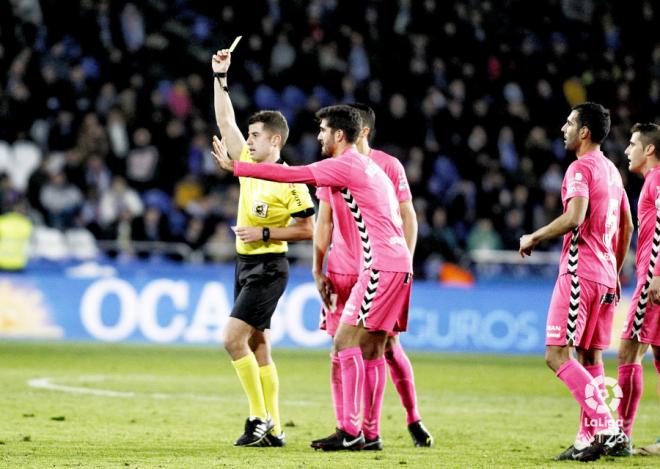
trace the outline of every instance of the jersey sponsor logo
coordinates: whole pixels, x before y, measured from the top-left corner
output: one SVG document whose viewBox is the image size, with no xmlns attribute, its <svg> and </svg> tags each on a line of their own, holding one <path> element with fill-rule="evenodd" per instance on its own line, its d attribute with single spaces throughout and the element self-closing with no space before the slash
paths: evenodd
<svg viewBox="0 0 660 469">
<path fill-rule="evenodd" d="M 398 181 L 398 190 L 400 191 L 404 190 L 408 188 L 408 185 L 407 180 L 405 174 L 399 174 Z"/>
<path fill-rule="evenodd" d="M 571 194 L 569 193 L 575 192 L 580 190 L 585 191 L 586 189 L 586 185 L 582 182 L 576 180 L 572 180 L 574 181 L 569 182 L 567 189 L 567 193 Z"/>
<path fill-rule="evenodd" d="M 576 172 L 574 178 L 577 181 L 581 181 L 583 178 L 582 174 L 578 172 Z"/>
<path fill-rule="evenodd" d="M 257 200 L 253 201 L 252 211 L 253 215 L 254 215 L 261 218 L 266 218 L 268 214 L 268 210 L 269 206 L 267 203 Z"/>
<path fill-rule="evenodd" d="M 549 338 L 560 338 L 561 336 L 561 327 L 558 325 L 547 325 L 546 330 L 546 337 Z"/>
<path fill-rule="evenodd" d="M 347 302 L 344 307 L 343 314 L 342 312 L 342 317 L 349 317 L 353 315 L 355 311 L 355 305 L 350 302 Z"/>
</svg>

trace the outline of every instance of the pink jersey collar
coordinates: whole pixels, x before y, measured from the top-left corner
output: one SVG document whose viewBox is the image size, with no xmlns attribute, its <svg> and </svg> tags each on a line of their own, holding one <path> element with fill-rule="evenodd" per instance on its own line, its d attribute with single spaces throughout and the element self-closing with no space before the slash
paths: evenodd
<svg viewBox="0 0 660 469">
<path fill-rule="evenodd" d="M 604 155 L 602 151 L 600 150 L 593 150 L 586 153 L 579 158 L 583 159 L 582 158 L 596 157 L 600 156 L 604 157 Z"/>
<path fill-rule="evenodd" d="M 658 165 L 648 170 L 646 174 L 644 175 L 644 179 L 645 179 L 655 171 L 660 169 L 660 165 Z"/>
</svg>

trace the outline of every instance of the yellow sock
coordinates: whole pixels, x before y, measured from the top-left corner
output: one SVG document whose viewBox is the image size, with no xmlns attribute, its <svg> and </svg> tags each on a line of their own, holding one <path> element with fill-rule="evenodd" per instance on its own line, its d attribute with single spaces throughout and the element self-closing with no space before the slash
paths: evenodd
<svg viewBox="0 0 660 469">
<path fill-rule="evenodd" d="M 272 433 L 278 435 L 283 431 L 280 423 L 279 404 L 279 380 L 277 370 L 274 363 L 268 365 L 260 367 L 259 370 L 266 408 L 272 419 L 274 426 Z"/>
<path fill-rule="evenodd" d="M 250 353 L 244 357 L 232 362 L 232 364 L 236 370 L 244 391 L 248 398 L 251 417 L 258 417 L 265 420 L 267 413 L 261 381 L 260 380 L 258 363 L 254 354 Z"/>
</svg>

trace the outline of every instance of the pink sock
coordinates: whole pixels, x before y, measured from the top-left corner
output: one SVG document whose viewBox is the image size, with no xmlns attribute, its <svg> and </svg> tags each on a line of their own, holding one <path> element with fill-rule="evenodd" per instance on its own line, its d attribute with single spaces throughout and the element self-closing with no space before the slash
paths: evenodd
<svg viewBox="0 0 660 469">
<path fill-rule="evenodd" d="M 337 422 L 337 428 L 342 428 L 343 409 L 342 394 L 342 383 L 340 359 L 337 355 L 331 355 L 331 392 L 333 401 L 333 405 Z"/>
<path fill-rule="evenodd" d="M 416 391 L 412 366 L 407 356 L 402 348 L 398 345 L 393 347 L 385 355 L 389 370 L 391 379 L 400 397 L 401 402 L 406 411 L 407 425 L 422 420 L 417 408 Z"/>
<path fill-rule="evenodd" d="M 361 432 L 361 401 L 363 397 L 365 368 L 360 347 L 353 347 L 338 352 L 341 365 L 342 393 L 343 409 L 342 428 L 351 435 L 356 436 Z"/>
<path fill-rule="evenodd" d="M 590 442 L 594 435 L 594 432 L 582 407 L 580 407 L 580 421 L 579 430 L 577 438 L 586 442 Z M 604 378 L 604 365 L 602 364 L 584 366 L 585 369 L 594 379 L 600 376 Z M 604 382 L 600 384 L 601 390 L 604 389 Z"/>
<path fill-rule="evenodd" d="M 564 382 L 585 413 L 586 417 L 593 426 L 593 430 L 594 434 L 604 430 L 613 430 L 617 428 L 616 423 L 612 418 L 609 408 L 605 405 L 598 389 L 594 389 L 589 387 L 593 377 L 575 359 L 571 359 L 562 365 L 555 375 Z M 595 409 L 588 405 L 591 404 Z"/>
<path fill-rule="evenodd" d="M 618 383 L 623 392 L 623 395 L 618 408 L 619 416 L 624 433 L 630 437 L 632 433 L 632 429 L 638 405 L 641 399 L 643 388 L 643 370 L 641 364 L 624 364 L 618 366 Z"/>
<path fill-rule="evenodd" d="M 373 360 L 364 360 L 365 372 L 364 399 L 364 415 L 362 427 L 366 439 L 373 440 L 379 436 L 379 426 L 386 379 L 385 358 L 381 357 Z"/>
</svg>

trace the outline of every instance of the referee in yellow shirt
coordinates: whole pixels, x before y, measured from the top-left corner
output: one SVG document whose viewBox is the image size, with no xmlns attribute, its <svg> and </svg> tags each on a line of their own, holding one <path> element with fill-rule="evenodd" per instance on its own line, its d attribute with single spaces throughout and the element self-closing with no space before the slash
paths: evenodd
<svg viewBox="0 0 660 469">
<path fill-rule="evenodd" d="M 224 345 L 231 358 L 249 402 L 250 414 L 245 424 L 245 431 L 233 445 L 240 446 L 282 446 L 286 444 L 280 421 L 278 401 L 279 379 L 275 365 L 272 360 L 268 329 L 277 304 L 286 287 L 288 278 L 287 241 L 312 239 L 314 206 L 306 185 L 280 183 L 240 177 L 240 193 L 236 232 L 236 248 L 238 255 L 235 274 L 234 306 L 225 329 Z M 216 119 L 230 158 L 244 161 L 280 163 L 280 152 L 287 139 L 289 131 L 286 119 L 279 111 L 260 111 L 250 117 L 247 142 L 237 125 L 227 83 L 227 72 L 231 59 L 231 53 L 223 49 L 212 57 L 214 84 L 214 102 Z"/>
</svg>

